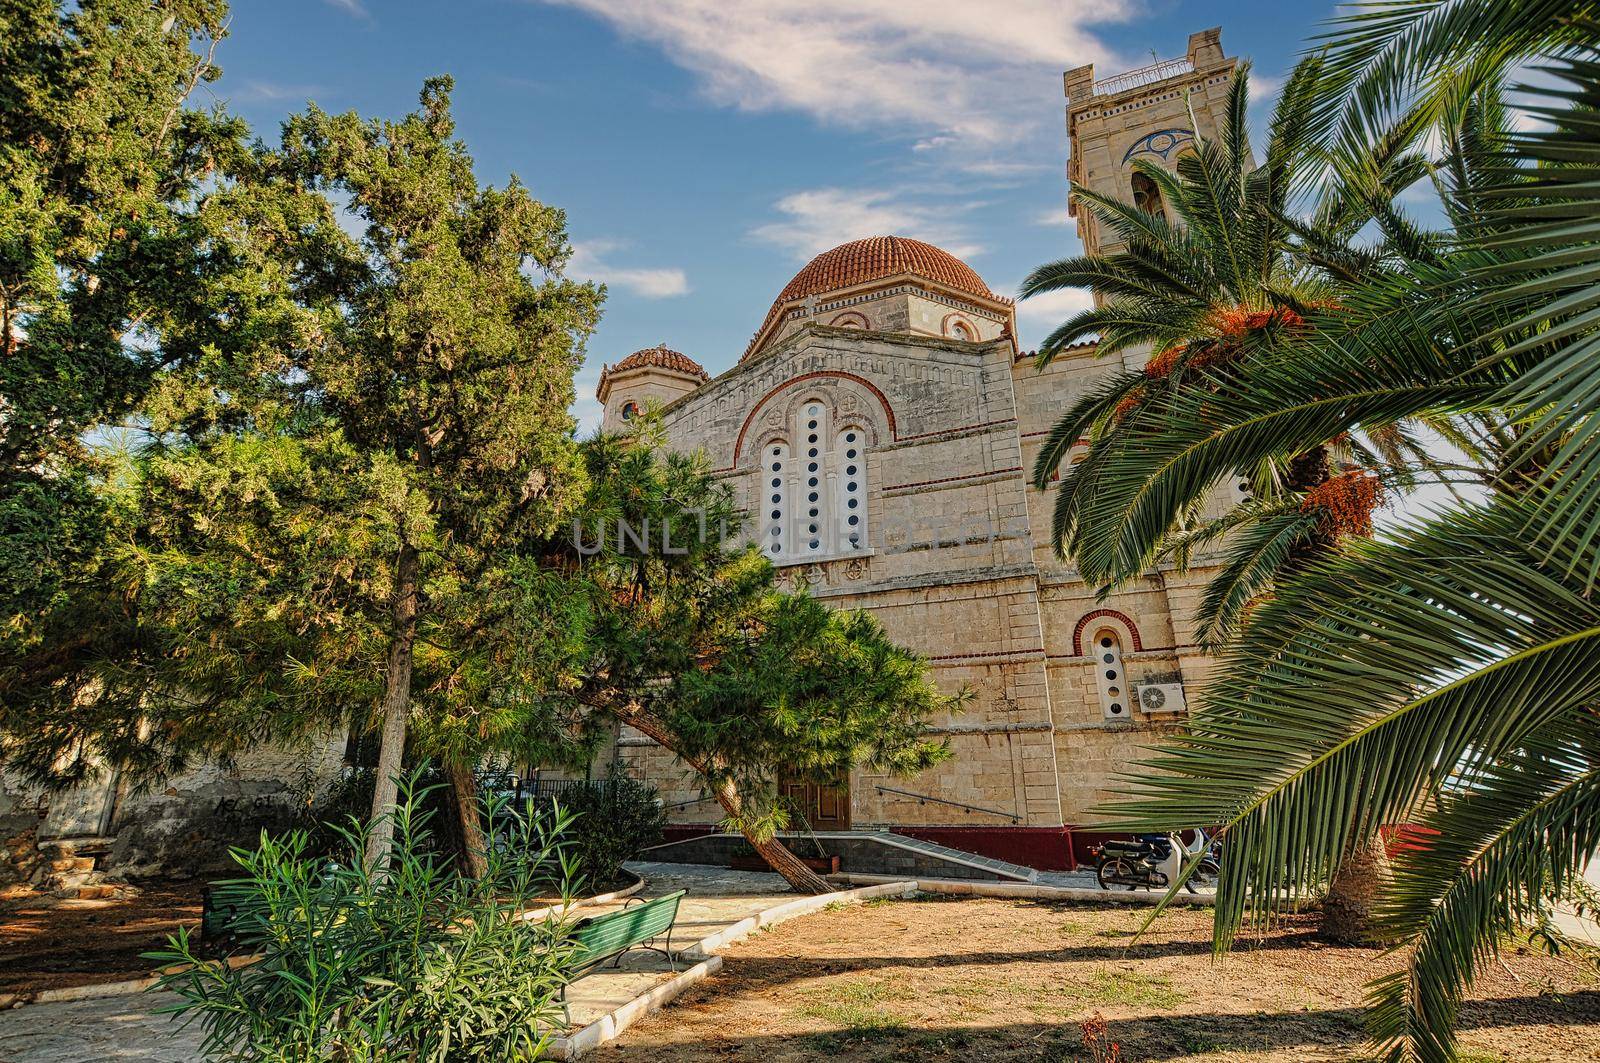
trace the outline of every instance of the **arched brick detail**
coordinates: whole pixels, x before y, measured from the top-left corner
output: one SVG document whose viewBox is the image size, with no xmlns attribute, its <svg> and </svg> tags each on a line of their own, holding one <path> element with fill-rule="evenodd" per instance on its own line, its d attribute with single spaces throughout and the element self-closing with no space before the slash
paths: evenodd
<svg viewBox="0 0 1600 1063">
<path fill-rule="evenodd" d="M 962 324 L 967 329 L 971 342 L 977 342 L 980 338 L 980 334 L 976 326 L 969 317 L 958 312 L 953 312 L 945 315 L 941 323 L 940 334 L 947 338 L 953 338 L 951 334 L 953 325 L 958 322 Z"/>
<path fill-rule="evenodd" d="M 890 440 L 898 439 L 895 415 L 884 393 L 870 381 L 856 374 L 834 370 L 820 370 L 796 376 L 772 388 L 753 405 L 743 422 L 737 438 L 732 458 L 732 468 L 738 468 L 743 452 L 743 444 L 751 425 L 766 403 L 776 395 L 795 384 L 812 379 L 832 377 L 847 379 L 864 387 L 878 400 L 886 416 Z"/>
<path fill-rule="evenodd" d="M 1126 614 L 1116 610 L 1103 608 L 1094 610 L 1081 617 L 1075 627 L 1072 638 L 1073 656 L 1080 657 L 1084 655 L 1082 648 L 1082 634 L 1097 619 L 1114 619 L 1125 625 L 1133 641 L 1132 652 L 1139 652 L 1143 649 L 1141 636 L 1136 625 Z"/>
<path fill-rule="evenodd" d="M 868 329 L 870 325 L 869 321 L 862 313 L 855 311 L 844 311 L 839 314 L 829 321 L 828 325 L 832 327 Z"/>
</svg>

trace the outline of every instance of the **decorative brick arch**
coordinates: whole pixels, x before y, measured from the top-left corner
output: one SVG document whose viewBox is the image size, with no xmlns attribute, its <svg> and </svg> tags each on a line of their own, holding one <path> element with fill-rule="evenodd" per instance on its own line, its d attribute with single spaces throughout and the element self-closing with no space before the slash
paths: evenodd
<svg viewBox="0 0 1600 1063">
<path fill-rule="evenodd" d="M 1075 657 L 1084 656 L 1082 645 L 1082 637 L 1085 630 L 1097 619 L 1114 619 L 1126 627 L 1133 641 L 1132 652 L 1139 652 L 1143 649 L 1141 636 L 1136 625 L 1127 615 L 1117 610 L 1103 608 L 1091 611 L 1080 618 L 1075 627 L 1072 638 L 1072 650 Z"/>
<path fill-rule="evenodd" d="M 879 388 L 861 376 L 849 372 L 833 370 L 821 370 L 795 376 L 772 388 L 752 406 L 740 428 L 733 453 L 731 467 L 739 466 L 746 436 L 753 422 L 767 402 L 784 390 L 803 381 L 821 378 L 838 378 L 847 379 L 864 387 L 877 399 L 883 409 L 887 422 L 890 441 L 898 438 L 895 416 L 887 398 Z"/>
<path fill-rule="evenodd" d="M 855 311 L 844 311 L 836 316 L 828 323 L 831 327 L 868 329 L 870 325 L 869 321 L 862 313 Z"/>
<path fill-rule="evenodd" d="M 970 342 L 980 342 L 980 333 L 976 326 L 968 316 L 957 312 L 953 312 L 945 315 L 941 323 L 940 333 L 946 338 L 952 338 L 952 329 L 957 322 L 964 326 L 970 337 Z"/>
</svg>

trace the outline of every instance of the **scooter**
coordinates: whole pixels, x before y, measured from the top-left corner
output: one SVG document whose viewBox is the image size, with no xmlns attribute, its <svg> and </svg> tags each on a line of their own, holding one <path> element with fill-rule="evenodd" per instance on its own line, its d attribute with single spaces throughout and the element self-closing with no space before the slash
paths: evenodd
<svg viewBox="0 0 1600 1063">
<path fill-rule="evenodd" d="M 1185 845 L 1177 834 L 1143 834 L 1130 841 L 1112 840 L 1103 844 L 1097 854 L 1096 877 L 1101 889 L 1166 889 L 1181 872 L 1186 863 L 1198 854 L 1204 853 L 1196 870 L 1185 882 L 1185 889 L 1197 894 L 1199 886 L 1214 883 L 1220 871 L 1220 847 L 1197 829 L 1192 843 Z"/>
</svg>

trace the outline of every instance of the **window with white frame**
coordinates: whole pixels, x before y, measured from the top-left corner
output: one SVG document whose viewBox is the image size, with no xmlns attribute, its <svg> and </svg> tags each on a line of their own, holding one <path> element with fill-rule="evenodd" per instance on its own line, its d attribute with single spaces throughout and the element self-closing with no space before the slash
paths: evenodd
<svg viewBox="0 0 1600 1063">
<path fill-rule="evenodd" d="M 788 479 L 790 468 L 788 443 L 776 441 L 767 445 L 762 458 L 761 480 L 762 488 L 760 493 L 768 519 L 762 523 L 765 528 L 762 547 L 770 557 L 782 557 L 787 552 L 789 531 L 786 519 L 788 512 Z"/>
<path fill-rule="evenodd" d="M 1110 719 L 1131 719 L 1128 696 L 1129 689 L 1122 659 L 1121 641 L 1116 632 L 1109 628 L 1102 628 L 1094 634 L 1091 654 L 1095 663 L 1097 685 L 1102 705 L 1103 715 Z"/>
<path fill-rule="evenodd" d="M 763 445 L 761 476 L 764 516 L 763 550 L 775 560 L 789 562 L 838 556 L 868 550 L 867 523 L 866 431 L 858 425 L 835 426 L 831 407 L 822 399 L 810 399 L 799 405 L 789 427 L 795 444 L 777 440 Z"/>
<path fill-rule="evenodd" d="M 839 552 L 852 552 L 866 549 L 867 537 L 867 504 L 866 487 L 865 434 L 859 427 L 848 426 L 837 432 L 834 451 L 840 472 L 838 497 L 840 502 L 835 519 Z"/>
</svg>

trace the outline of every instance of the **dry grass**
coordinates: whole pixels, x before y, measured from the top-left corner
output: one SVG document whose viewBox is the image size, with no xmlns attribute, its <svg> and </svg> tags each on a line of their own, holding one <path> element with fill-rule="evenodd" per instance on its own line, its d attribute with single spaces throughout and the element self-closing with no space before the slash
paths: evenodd
<svg viewBox="0 0 1600 1063">
<path fill-rule="evenodd" d="M 1128 1062 L 1177 1059 L 1261 1061 L 1344 1060 L 1361 1056 L 1363 983 L 1391 963 L 1373 949 L 1330 947 L 1314 941 L 1305 925 L 1288 926 L 1214 963 L 1210 953 L 1208 912 L 1182 909 L 1165 917 L 1147 937 L 1131 943 L 1144 912 L 989 899 L 932 902 L 880 902 L 832 910 L 785 924 L 726 950 L 724 970 L 600 1054 L 607 1063 L 654 1061 L 942 1060 L 1051 1061 L 1082 1059 L 1081 1021 L 1102 1013 Z M 1464 1013 L 1465 1045 L 1472 1061 L 1600 1059 L 1600 982 L 1591 966 L 1513 948 L 1483 981 Z"/>
</svg>

